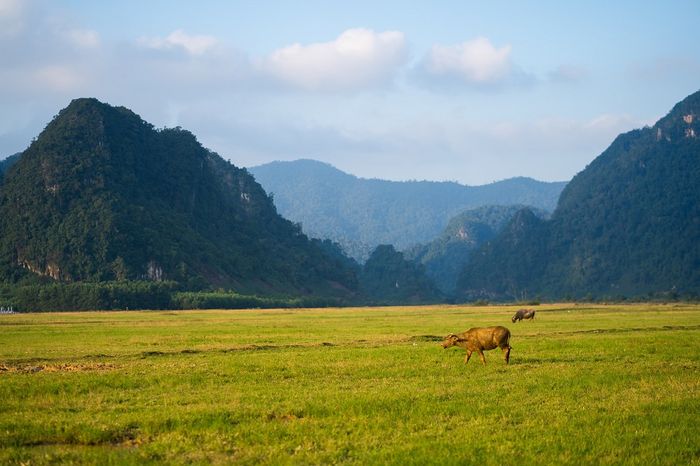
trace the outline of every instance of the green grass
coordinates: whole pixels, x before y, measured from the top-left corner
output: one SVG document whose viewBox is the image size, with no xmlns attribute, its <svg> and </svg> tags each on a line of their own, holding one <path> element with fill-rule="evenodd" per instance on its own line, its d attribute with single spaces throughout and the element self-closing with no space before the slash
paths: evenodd
<svg viewBox="0 0 700 466">
<path fill-rule="evenodd" d="M 0 316 L 0 464 L 47 464 L 58 463 L 121 464 L 165 463 L 172 464 L 334 464 L 700 464 L 700 305 L 650 305 L 615 306 L 575 305 L 539 305 L 536 320 L 510 324 L 515 307 L 474 307 L 454 306 L 305 310 L 98 312 Z M 513 331 L 511 365 L 505 366 L 500 350 L 486 352 L 486 367 L 475 357 L 465 367 L 462 349 L 442 350 L 436 337 L 473 326 L 504 325 Z"/>
</svg>

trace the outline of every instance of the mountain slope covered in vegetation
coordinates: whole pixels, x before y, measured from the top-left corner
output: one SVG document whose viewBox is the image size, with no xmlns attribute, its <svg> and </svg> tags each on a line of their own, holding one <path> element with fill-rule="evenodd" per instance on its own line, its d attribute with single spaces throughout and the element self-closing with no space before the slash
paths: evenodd
<svg viewBox="0 0 700 466">
<path fill-rule="evenodd" d="M 2 183 L 3 177 L 5 173 L 8 169 L 18 161 L 22 153 L 17 153 L 6 158 L 0 161 L 0 183 Z"/>
<path fill-rule="evenodd" d="M 522 204 L 552 212 L 565 182 L 547 183 L 525 178 L 515 178 L 481 186 L 466 186 L 452 182 L 434 182 L 422 181 L 396 182 L 374 179 L 361 179 L 343 172 L 327 164 L 311 160 L 299 160 L 291 162 L 274 162 L 249 169 L 266 191 L 273 194 L 275 203 L 280 213 L 292 221 L 301 223 L 304 230 L 310 236 L 330 239 L 341 244 L 351 256 L 363 262 L 378 244 L 393 244 L 399 251 L 435 239 L 447 225 L 450 219 L 465 210 L 487 205 L 501 205 Z"/>
<path fill-rule="evenodd" d="M 565 188 L 550 221 L 543 221 L 527 213 L 519 214 L 500 236 L 474 255 L 460 278 L 458 287 L 464 297 L 495 296 L 515 298 L 538 296 L 554 298 L 611 297 L 695 296 L 700 294 L 700 141 L 700 91 L 683 100 L 653 126 L 622 134 Z"/>
<path fill-rule="evenodd" d="M 442 292 L 449 296 L 454 294 L 459 274 L 468 262 L 471 255 L 480 246 L 496 237 L 517 213 L 525 207 L 520 205 L 512 206 L 486 206 L 466 211 L 451 219 L 448 225 L 439 237 L 429 243 L 413 247 L 405 252 L 406 258 L 422 264 L 425 268 L 427 276 L 431 278 Z M 543 210 L 535 210 L 536 215 L 545 219 L 549 214 Z"/>
<path fill-rule="evenodd" d="M 10 284 L 38 278 L 61 283 L 139 280 L 174 281 L 187 289 L 222 287 L 250 293 L 293 294 L 352 294 L 356 288 L 356 273 L 318 241 L 310 241 L 295 224 L 279 216 L 270 198 L 250 174 L 202 147 L 192 134 L 180 128 L 158 130 L 125 107 L 113 107 L 93 99 L 76 99 L 56 116 L 8 172 L 0 190 L 0 281 Z"/>
<path fill-rule="evenodd" d="M 392 245 L 380 245 L 372 253 L 364 265 L 359 278 L 359 286 L 363 296 L 370 302 L 381 304 L 392 304 L 396 303 L 413 304 L 435 303 L 444 300 L 444 297 L 429 277 L 425 273 L 424 265 L 405 259 L 403 253 L 396 251 Z"/>
</svg>

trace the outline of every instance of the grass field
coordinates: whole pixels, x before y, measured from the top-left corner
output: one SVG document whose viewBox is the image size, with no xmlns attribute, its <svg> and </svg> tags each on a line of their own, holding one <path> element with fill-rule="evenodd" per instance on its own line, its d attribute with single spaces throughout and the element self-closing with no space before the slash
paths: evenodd
<svg viewBox="0 0 700 466">
<path fill-rule="evenodd" d="M 509 319 L 516 308 L 452 306 L 305 310 L 190 311 L 55 313 L 0 316 L 0 464 L 40 464 L 63 463 L 116 464 L 168 463 L 313 464 L 700 464 L 700 305 L 564 305 L 538 305 L 536 320 L 512 324 Z M 513 331 L 511 364 L 506 367 L 499 349 L 486 353 L 486 367 L 475 357 L 465 367 L 463 350 L 439 348 L 439 337 L 474 326 L 505 325 Z"/>
</svg>

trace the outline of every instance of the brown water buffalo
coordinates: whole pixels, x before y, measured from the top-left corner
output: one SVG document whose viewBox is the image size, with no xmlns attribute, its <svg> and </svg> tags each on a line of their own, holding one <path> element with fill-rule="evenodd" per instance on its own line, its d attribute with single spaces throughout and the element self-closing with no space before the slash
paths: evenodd
<svg viewBox="0 0 700 466">
<path fill-rule="evenodd" d="M 533 319 L 534 321 L 536 310 L 520 309 L 515 314 L 511 319 L 514 324 L 518 321 L 525 319 Z"/>
<path fill-rule="evenodd" d="M 486 363 L 483 350 L 491 350 L 498 347 L 504 352 L 506 365 L 508 364 L 511 347 L 509 344 L 511 333 L 507 328 L 500 326 L 495 327 L 479 328 L 472 328 L 459 334 L 451 334 L 445 337 L 442 343 L 443 348 L 447 349 L 453 346 L 457 346 L 465 349 L 466 353 L 464 364 L 468 363 L 473 351 L 477 351 L 484 366 Z"/>
</svg>

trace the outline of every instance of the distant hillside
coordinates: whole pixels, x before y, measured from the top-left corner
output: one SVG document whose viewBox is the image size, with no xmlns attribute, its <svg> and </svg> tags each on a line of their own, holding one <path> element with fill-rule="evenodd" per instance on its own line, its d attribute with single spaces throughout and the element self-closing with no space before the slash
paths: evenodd
<svg viewBox="0 0 700 466">
<path fill-rule="evenodd" d="M 380 245 L 372 253 L 364 265 L 359 278 L 359 287 L 362 295 L 372 303 L 377 304 L 411 304 L 434 303 L 443 301 L 444 297 L 425 273 L 423 265 L 405 259 L 403 254 L 396 251 L 392 245 Z"/>
<path fill-rule="evenodd" d="M 356 273 L 325 244 L 309 240 L 295 225 L 279 216 L 269 196 L 247 171 L 236 167 L 201 146 L 192 133 L 179 128 L 158 130 L 127 108 L 110 106 L 93 99 L 76 99 L 56 116 L 8 172 L 0 191 L 0 282 L 13 283 L 33 277 L 60 283 L 141 280 L 176 282 L 186 289 L 224 287 L 248 293 L 301 295 L 314 294 L 350 295 L 357 288 Z"/>
<path fill-rule="evenodd" d="M 449 295 L 454 294 L 459 274 L 467 263 L 472 253 L 484 243 L 496 237 L 501 231 L 524 206 L 520 205 L 513 206 L 486 206 L 466 211 L 451 219 L 448 225 L 438 238 L 429 243 L 416 246 L 405 252 L 406 258 L 424 265 L 427 276 L 431 278 L 443 293 Z M 543 219 L 549 215 L 545 210 L 537 210 L 536 214 Z"/>
<path fill-rule="evenodd" d="M 598 157 L 571 181 L 562 194 L 557 208 L 550 221 L 543 221 L 526 210 L 519 213 L 501 235 L 474 254 L 459 280 L 458 288 L 464 297 L 487 297 L 518 298 L 538 296 L 554 299 L 592 297 L 649 297 L 700 296 L 700 150 L 700 91 L 686 98 L 653 126 L 622 134 Z"/>
<path fill-rule="evenodd" d="M 440 234 L 451 218 L 467 209 L 488 205 L 503 205 L 520 204 L 550 211 L 554 208 L 565 182 L 546 183 L 526 178 L 515 178 L 486 185 L 473 187 L 451 182 L 435 182 L 421 181 L 399 182 L 359 178 L 345 173 L 327 164 L 311 160 L 299 160 L 292 162 L 275 162 L 248 169 L 265 190 L 274 195 L 274 201 L 281 215 L 295 222 L 301 223 L 304 231 L 311 236 L 331 239 L 338 242 L 355 258 L 363 261 L 378 244 L 391 244 L 400 250 L 432 240 Z"/>
<path fill-rule="evenodd" d="M 19 160 L 21 153 L 17 153 L 2 160 L 0 160 L 0 182 L 1 184 L 4 175 L 7 170 Z"/>
</svg>

